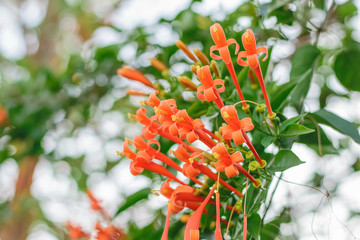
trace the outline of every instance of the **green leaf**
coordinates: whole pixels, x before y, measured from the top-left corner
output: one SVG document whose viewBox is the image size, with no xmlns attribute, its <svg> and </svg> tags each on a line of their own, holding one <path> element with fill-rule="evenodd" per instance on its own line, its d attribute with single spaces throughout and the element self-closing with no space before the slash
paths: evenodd
<svg viewBox="0 0 360 240">
<path fill-rule="evenodd" d="M 310 69 L 312 69 L 316 59 L 320 54 L 320 50 L 316 47 L 311 45 L 305 45 L 297 50 L 293 57 L 292 56 L 291 62 L 292 66 L 290 74 L 290 79 L 293 79 L 302 75 Z"/>
<path fill-rule="evenodd" d="M 270 136 L 267 136 L 263 138 L 262 137 L 261 142 L 262 146 L 264 146 L 264 148 L 268 147 L 274 140 L 274 138 Z"/>
<path fill-rule="evenodd" d="M 351 50 L 346 50 L 337 55 L 334 64 L 334 70 L 337 77 L 343 86 L 350 90 L 359 91 L 360 91 L 360 84 L 358 84 L 358 80 L 360 75 L 360 69 L 358 65 L 359 65 L 360 59 L 360 51 L 353 49 Z"/>
<path fill-rule="evenodd" d="M 304 162 L 299 159 L 291 150 L 286 150 L 280 150 L 275 157 L 275 158 L 274 162 L 272 162 L 268 169 L 273 172 L 284 171 L 290 168 L 298 165 L 304 163 Z"/>
<path fill-rule="evenodd" d="M 304 114 L 302 114 L 286 120 L 281 123 L 280 126 L 280 132 L 282 132 L 288 125 L 299 122 L 302 119 L 308 114 L 306 113 Z"/>
<path fill-rule="evenodd" d="M 298 139 L 299 142 L 305 144 L 310 148 L 317 152 L 320 156 L 328 154 L 337 154 L 337 150 L 334 148 L 332 143 L 328 138 L 327 136 L 320 126 L 315 125 L 315 122 L 313 121 L 309 118 L 305 118 L 304 122 L 302 124 L 305 126 L 309 128 L 316 129 L 316 131 L 306 135 L 300 135 Z"/>
<path fill-rule="evenodd" d="M 313 0 L 314 4 L 316 8 L 323 9 L 325 5 L 325 1 L 323 0 Z"/>
<path fill-rule="evenodd" d="M 336 130 L 346 135 L 351 137 L 355 142 L 360 143 L 360 136 L 358 131 L 356 127 L 350 122 L 340 117 L 333 113 L 327 111 L 323 109 L 321 109 L 316 112 L 310 114 L 316 119 L 317 123 L 321 123 L 331 127 Z"/>
<path fill-rule="evenodd" d="M 127 196 L 125 202 L 119 207 L 114 216 L 116 216 L 122 212 L 123 211 L 134 205 L 138 202 L 144 199 L 148 199 L 149 193 L 150 195 L 151 189 L 149 188 L 146 188 L 142 189 L 129 196 Z"/>
<path fill-rule="evenodd" d="M 248 218 L 248 226 L 247 224 L 248 232 L 256 239 L 258 239 L 260 231 L 261 221 L 261 219 L 258 213 L 252 213 Z"/>
<path fill-rule="evenodd" d="M 312 70 L 309 70 L 295 80 L 297 83 L 295 88 L 291 92 L 290 97 L 291 95 L 290 102 L 293 104 L 301 104 L 305 98 L 309 90 L 312 78 L 313 72 Z"/>
<path fill-rule="evenodd" d="M 189 107 L 187 111 L 190 116 L 194 118 L 197 118 L 207 113 L 209 104 L 205 102 L 204 102 L 199 101 L 195 102 Z"/>
<path fill-rule="evenodd" d="M 345 2 L 345 3 L 338 6 L 337 7 L 335 12 L 337 16 L 340 21 L 344 21 L 346 19 L 344 18 L 349 18 L 352 16 L 356 15 L 357 11 L 357 7 L 350 1 Z"/>
<path fill-rule="evenodd" d="M 274 240 L 279 235 L 280 231 L 280 224 L 278 220 L 274 220 L 264 225 L 261 231 L 261 240 Z"/>
<path fill-rule="evenodd" d="M 307 134 L 316 131 L 313 129 L 311 129 L 299 124 L 294 123 L 287 126 L 282 133 L 283 136 L 288 137 L 293 137 L 295 136 Z"/>
<path fill-rule="evenodd" d="M 247 79 L 248 77 L 249 68 L 247 67 L 245 67 L 241 69 L 238 75 L 238 80 L 241 87 Z"/>
<path fill-rule="evenodd" d="M 289 82 L 282 85 L 274 87 L 271 91 L 270 96 L 271 100 L 271 104 L 273 108 L 278 110 L 282 104 L 284 102 L 285 102 L 296 85 L 296 82 Z"/>
</svg>

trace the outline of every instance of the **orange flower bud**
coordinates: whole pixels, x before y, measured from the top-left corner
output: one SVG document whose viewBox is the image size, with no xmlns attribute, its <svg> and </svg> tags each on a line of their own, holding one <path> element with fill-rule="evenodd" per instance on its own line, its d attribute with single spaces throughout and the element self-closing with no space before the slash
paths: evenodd
<svg viewBox="0 0 360 240">
<path fill-rule="evenodd" d="M 179 75 L 178 80 L 185 88 L 188 88 L 194 91 L 198 90 L 197 89 L 196 85 L 193 83 L 191 79 L 185 76 L 180 76 Z"/>
<path fill-rule="evenodd" d="M 127 66 L 123 66 L 123 67 L 117 70 L 117 74 L 132 80 L 140 82 L 147 86 L 152 88 L 156 90 L 158 90 L 158 88 L 153 85 L 148 78 L 147 78 L 140 72 Z"/>
<path fill-rule="evenodd" d="M 196 58 L 191 52 L 185 44 L 185 43 L 180 40 L 179 39 L 176 43 L 176 46 L 180 49 L 192 60 L 196 63 L 199 61 Z"/>
<path fill-rule="evenodd" d="M 208 59 L 204 53 L 200 50 L 198 49 L 194 49 L 193 51 L 198 59 L 205 65 L 210 65 L 210 63 Z"/>
<path fill-rule="evenodd" d="M 168 69 L 165 65 L 165 64 L 161 62 L 161 61 L 156 58 L 150 58 L 150 61 L 151 65 L 157 69 L 162 72 L 164 71 L 168 71 Z"/>
<path fill-rule="evenodd" d="M 138 90 L 132 89 L 127 89 L 126 91 L 127 95 L 138 96 L 148 96 L 149 94 L 143 92 Z"/>
<path fill-rule="evenodd" d="M 196 65 L 191 65 L 191 67 L 190 67 L 192 72 L 196 75 L 197 74 L 197 70 L 198 70 Z"/>
<path fill-rule="evenodd" d="M 210 66 L 213 72 L 215 73 L 216 77 L 221 78 L 219 70 L 217 64 L 215 60 L 211 60 Z"/>
</svg>

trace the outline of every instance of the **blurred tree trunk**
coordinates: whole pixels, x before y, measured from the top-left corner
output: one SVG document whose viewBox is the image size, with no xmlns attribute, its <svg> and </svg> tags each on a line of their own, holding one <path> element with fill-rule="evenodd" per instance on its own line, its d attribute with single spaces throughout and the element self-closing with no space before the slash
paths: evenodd
<svg viewBox="0 0 360 240">
<path fill-rule="evenodd" d="M 30 188 L 32 183 L 34 170 L 36 165 L 38 161 L 38 157 L 34 156 L 27 156 L 20 161 L 19 166 L 19 173 L 16 185 L 16 191 L 13 200 L 10 202 L 9 207 L 12 214 L 10 218 L 6 222 L 0 226 L 0 238 L 3 240 L 25 240 L 27 236 L 30 225 L 33 219 L 34 210 L 33 205 L 31 198 Z"/>
</svg>

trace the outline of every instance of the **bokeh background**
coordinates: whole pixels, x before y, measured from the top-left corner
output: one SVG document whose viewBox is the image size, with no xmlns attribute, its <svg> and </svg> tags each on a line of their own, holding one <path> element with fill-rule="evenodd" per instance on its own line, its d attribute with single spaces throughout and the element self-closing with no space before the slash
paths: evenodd
<svg viewBox="0 0 360 240">
<path fill-rule="evenodd" d="M 303 111 L 314 111 L 324 108 L 353 123 L 359 130 L 360 116 L 360 77 L 359 73 L 360 49 L 360 1 L 334 1 L 328 0 L 294 1 L 188 0 L 173 1 L 161 0 L 23 0 L 0 0 L 0 240 L 69 239 L 65 224 L 70 220 L 90 232 L 100 216 L 92 210 L 85 191 L 90 188 L 111 216 L 125 203 L 128 196 L 144 188 L 159 189 L 158 183 L 146 176 L 131 176 L 129 169 L 129 161 L 116 155 L 125 136 L 130 137 L 140 133 L 141 128 L 126 117 L 128 112 L 134 113 L 143 97 L 126 96 L 126 88 L 137 88 L 150 93 L 146 87 L 116 75 L 116 70 L 125 64 L 143 71 L 150 80 L 161 79 L 161 75 L 150 65 L 149 58 L 157 57 L 167 65 L 174 77 L 189 71 L 190 61 L 176 48 L 175 42 L 180 39 L 191 48 L 200 48 L 207 54 L 212 43 L 208 27 L 215 22 L 221 22 L 229 36 L 239 40 L 242 32 L 250 26 L 267 47 L 272 47 L 270 81 L 280 84 L 290 81 L 291 58 L 302 45 L 311 44 L 318 46 L 324 54 L 312 80 Z M 293 151 L 306 163 L 285 172 L 273 198 L 265 222 L 285 211 L 291 212 L 291 220 L 284 222 L 276 239 L 353 239 L 360 237 L 360 146 L 353 139 L 325 125 L 320 127 L 328 136 L 319 150 L 316 134 L 311 142 L 294 144 Z M 125 230 L 132 240 L 140 232 L 162 231 L 166 198 L 149 195 L 149 199 L 136 203 L 114 218 L 114 224 Z M 340 68 L 334 68 L 334 61 L 341 52 L 346 55 Z M 295 116 L 298 112 L 290 106 L 285 112 L 288 117 Z M 321 193 L 303 184 L 321 189 Z M 270 146 L 267 151 L 277 151 Z"/>
</svg>

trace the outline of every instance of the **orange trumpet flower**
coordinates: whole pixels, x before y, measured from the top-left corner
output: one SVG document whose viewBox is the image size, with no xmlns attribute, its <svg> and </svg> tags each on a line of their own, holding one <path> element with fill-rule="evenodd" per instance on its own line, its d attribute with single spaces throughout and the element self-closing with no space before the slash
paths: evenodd
<svg viewBox="0 0 360 240">
<path fill-rule="evenodd" d="M 212 148 L 212 151 L 214 155 L 214 157 L 218 159 L 219 161 L 215 163 L 215 168 L 217 172 L 220 172 L 225 171 L 226 176 L 229 178 L 238 175 L 238 171 L 236 167 L 235 168 L 234 163 L 238 163 L 243 161 L 244 159 L 240 152 L 236 152 L 231 155 L 228 152 L 225 147 L 225 144 L 221 142 L 216 145 L 216 146 Z"/>
<path fill-rule="evenodd" d="M 129 147 L 128 144 L 128 140 L 123 141 L 123 155 L 132 160 L 130 164 L 130 172 L 134 175 L 138 175 L 142 173 L 144 169 L 151 171 L 172 179 L 177 182 L 183 185 L 187 185 L 181 181 L 174 175 L 172 173 L 162 166 L 151 161 L 154 159 L 150 156 L 144 151 L 139 151 L 138 153 L 134 153 Z"/>
<path fill-rule="evenodd" d="M 220 133 L 221 131 L 223 137 L 228 140 L 233 139 L 236 145 L 239 145 L 245 142 L 250 149 L 262 168 L 264 166 L 264 162 L 263 162 L 253 146 L 249 138 L 246 133 L 254 128 L 251 118 L 245 118 L 240 121 L 236 110 L 233 105 L 229 105 L 225 106 L 221 109 L 221 114 L 223 118 L 228 125 L 224 125 L 224 126 L 220 128 Z"/>
<path fill-rule="evenodd" d="M 234 44 L 236 45 L 235 54 L 236 55 L 239 51 L 239 46 L 235 39 L 230 39 L 226 40 L 226 37 L 224 32 L 220 24 L 218 23 L 214 23 L 210 28 L 210 32 L 213 40 L 215 44 L 210 49 L 210 55 L 212 59 L 218 60 L 222 59 L 226 65 L 234 83 L 238 93 L 244 109 L 248 109 L 246 102 L 240 87 L 231 58 L 229 50 L 229 45 Z M 217 55 L 213 53 L 217 50 L 218 51 L 220 55 Z"/>
<path fill-rule="evenodd" d="M 191 216 L 189 219 L 185 229 L 185 233 L 184 240 L 199 240 L 200 235 L 199 231 L 200 221 L 202 215 L 205 207 L 209 201 L 214 192 L 216 188 L 216 184 L 215 184 L 205 199 L 197 209 Z"/>
<path fill-rule="evenodd" d="M 242 66 L 246 67 L 247 66 L 254 70 L 255 74 L 256 75 L 263 94 L 268 111 L 268 116 L 270 119 L 274 119 L 276 115 L 272 110 L 268 97 L 265 86 L 260 66 L 258 57 L 257 55 L 261 53 L 265 53 L 265 58 L 261 61 L 266 61 L 268 55 L 268 51 L 266 47 L 256 47 L 256 43 L 254 34 L 251 29 L 247 29 L 246 33 L 242 34 L 242 42 L 246 51 L 239 52 L 238 56 L 237 63 Z M 241 58 L 246 58 L 247 60 L 246 62 Z"/>
<path fill-rule="evenodd" d="M 215 79 L 214 81 L 211 75 L 209 66 L 203 66 L 205 67 L 201 67 L 197 72 L 197 75 L 199 79 L 203 84 L 197 88 L 197 97 L 202 101 L 214 101 L 220 109 L 224 106 L 223 102 L 219 94 L 225 90 L 224 81 L 220 79 Z M 221 88 L 217 88 L 218 85 Z"/>
</svg>

